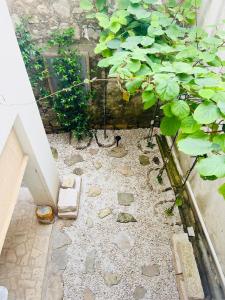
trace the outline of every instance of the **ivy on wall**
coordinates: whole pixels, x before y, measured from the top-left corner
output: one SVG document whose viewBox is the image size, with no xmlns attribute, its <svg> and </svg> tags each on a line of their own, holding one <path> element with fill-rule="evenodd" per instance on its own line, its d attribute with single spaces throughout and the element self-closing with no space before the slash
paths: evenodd
<svg viewBox="0 0 225 300">
<path fill-rule="evenodd" d="M 89 120 L 87 109 L 88 107 L 89 94 L 85 89 L 81 77 L 81 68 L 79 56 L 73 46 L 74 44 L 74 35 L 75 33 L 73 28 L 68 28 L 61 31 L 56 31 L 52 33 L 47 44 L 48 47 L 57 47 L 57 56 L 52 61 L 51 67 L 53 71 L 53 76 L 57 78 L 57 90 L 64 90 L 59 93 L 55 93 L 54 97 L 49 98 L 49 103 L 57 114 L 58 119 L 64 130 L 69 131 L 79 140 L 90 135 Z M 27 20 L 22 20 L 21 24 L 16 27 L 16 33 L 19 45 L 30 80 L 36 98 L 42 97 L 46 97 L 51 94 L 48 82 L 50 76 L 46 61 L 43 55 L 43 48 L 38 48 L 33 40 L 28 28 L 28 24 Z"/>
<path fill-rule="evenodd" d="M 158 0 L 116 0 L 116 5 L 113 10 L 109 1 L 103 0 L 81 0 L 81 7 L 88 12 L 87 18 L 96 18 L 101 29 L 99 40 L 94 52 L 103 56 L 99 63 L 99 67 L 109 68 L 108 76 L 116 78 L 126 99 L 135 94 L 140 93 L 142 97 L 144 108 L 148 109 L 155 105 L 159 104 L 164 114 L 160 124 L 161 134 L 168 136 L 174 136 L 178 132 L 177 144 L 180 151 L 197 158 L 196 167 L 201 177 L 206 180 L 212 180 L 225 177 L 225 80 L 223 69 L 225 62 L 218 54 L 225 49 L 225 32 L 217 25 L 215 36 L 209 36 L 203 29 L 196 26 L 196 13 L 200 4 L 200 0 L 186 0 L 180 1 L 168 0 L 159 5 Z M 219 191 L 225 198 L 225 184 L 220 187 Z"/>
</svg>

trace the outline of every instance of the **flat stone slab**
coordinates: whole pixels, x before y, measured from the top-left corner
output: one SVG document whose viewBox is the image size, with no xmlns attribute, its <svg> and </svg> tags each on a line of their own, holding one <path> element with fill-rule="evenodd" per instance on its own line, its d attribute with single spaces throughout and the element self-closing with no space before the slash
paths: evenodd
<svg viewBox="0 0 225 300">
<path fill-rule="evenodd" d="M 188 235 L 184 233 L 174 234 L 172 238 L 172 242 L 175 262 L 175 267 L 177 284 L 179 293 L 181 299 L 199 299 L 197 300 L 205 299 L 200 277 L 195 258 L 192 246 L 188 238 Z"/>
<path fill-rule="evenodd" d="M 83 300 L 95 300 L 95 295 L 89 288 L 85 288 L 83 296 Z"/>
<path fill-rule="evenodd" d="M 79 201 L 79 197 L 78 192 L 76 189 L 70 188 L 65 189 L 61 188 L 59 192 L 58 208 L 58 212 L 61 213 L 77 211 L 78 209 Z"/>
<path fill-rule="evenodd" d="M 128 150 L 124 149 L 126 148 L 120 147 L 115 147 L 111 149 L 108 153 L 108 154 L 110 157 L 121 158 L 127 155 L 128 154 Z"/>
<path fill-rule="evenodd" d="M 130 251 L 133 247 L 134 245 L 134 241 L 127 233 L 122 231 L 123 232 L 119 232 L 116 236 L 115 235 L 114 242 L 120 250 Z"/>
<path fill-rule="evenodd" d="M 129 177 L 129 176 L 133 176 L 134 174 L 130 166 L 123 165 L 125 166 L 119 166 L 117 169 L 117 170 L 121 175 Z"/>
<path fill-rule="evenodd" d="M 149 276 L 147 277 L 152 277 L 160 275 L 160 269 L 158 265 L 156 264 L 149 264 L 151 265 L 146 265 L 142 266 L 142 275 Z"/>
<path fill-rule="evenodd" d="M 77 163 L 82 162 L 84 161 L 83 157 L 79 154 L 75 154 L 71 155 L 72 156 L 66 158 L 64 161 L 67 166 L 71 166 Z"/>
<path fill-rule="evenodd" d="M 85 266 L 85 272 L 91 274 L 93 274 L 95 271 L 95 266 L 96 254 L 97 254 L 96 250 L 91 250 L 93 251 L 88 252 L 86 257 Z"/>
<path fill-rule="evenodd" d="M 86 222 L 86 226 L 87 224 L 88 228 L 92 228 L 94 224 L 93 220 L 89 217 L 87 217 Z"/>
<path fill-rule="evenodd" d="M 150 164 L 150 161 L 148 156 L 144 155 L 140 155 L 139 157 L 139 161 L 141 165 L 145 166 Z"/>
<path fill-rule="evenodd" d="M 102 209 L 98 211 L 98 216 L 101 220 L 102 219 L 108 216 L 112 213 L 112 209 L 110 208 L 104 208 L 106 209 Z"/>
<path fill-rule="evenodd" d="M 95 161 L 94 164 L 95 169 L 98 170 L 102 167 L 102 165 L 100 161 Z"/>
<path fill-rule="evenodd" d="M 97 148 L 91 148 L 90 147 L 89 152 L 91 155 L 96 155 L 99 151 L 99 149 Z"/>
<path fill-rule="evenodd" d="M 67 174 L 69 175 L 64 175 L 63 178 L 61 186 L 63 188 L 73 188 L 75 185 L 75 175 L 73 174 Z"/>
<path fill-rule="evenodd" d="M 96 186 L 91 186 L 88 191 L 88 196 L 91 197 L 99 197 L 97 196 L 101 195 L 101 191 L 102 191 L 100 187 Z"/>
<path fill-rule="evenodd" d="M 134 195 L 131 193 L 117 193 L 118 199 L 118 203 L 121 205 L 126 206 L 130 206 L 134 201 Z"/>
<path fill-rule="evenodd" d="M 128 213 L 122 213 L 122 212 L 118 214 L 117 222 L 123 223 L 136 222 L 138 221 L 130 214 Z"/>
<path fill-rule="evenodd" d="M 140 286 L 137 286 L 134 291 L 133 295 L 135 300 L 139 300 L 144 298 L 146 293 L 147 293 L 147 291 L 144 287 Z"/>
<path fill-rule="evenodd" d="M 74 174 L 80 176 L 84 174 L 84 173 L 83 169 L 79 168 L 75 168 L 73 171 Z"/>
<path fill-rule="evenodd" d="M 106 285 L 110 287 L 114 285 L 116 285 L 120 282 L 121 278 L 121 276 L 119 274 L 111 272 L 105 272 L 103 276 L 104 280 Z"/>
<path fill-rule="evenodd" d="M 51 151 L 54 159 L 57 160 L 58 158 L 58 152 L 56 148 L 52 147 L 51 146 Z"/>
</svg>

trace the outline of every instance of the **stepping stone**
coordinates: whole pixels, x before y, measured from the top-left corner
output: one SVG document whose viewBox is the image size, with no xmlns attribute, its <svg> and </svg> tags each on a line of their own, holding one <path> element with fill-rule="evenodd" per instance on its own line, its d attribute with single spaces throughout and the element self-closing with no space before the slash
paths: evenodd
<svg viewBox="0 0 225 300">
<path fill-rule="evenodd" d="M 39 222 L 43 224 L 52 224 L 54 221 L 54 213 L 52 209 L 52 207 L 48 206 L 41 206 L 37 207 L 36 211 L 36 215 Z"/>
<path fill-rule="evenodd" d="M 134 203 L 134 197 L 132 193 L 117 193 L 118 199 L 118 203 L 121 205 L 126 206 L 130 206 L 133 201 Z"/>
<path fill-rule="evenodd" d="M 133 248 L 134 244 L 134 240 L 132 240 L 130 236 L 125 232 L 119 232 L 115 237 L 114 242 L 118 247 L 119 249 L 124 250 L 130 251 Z"/>
<path fill-rule="evenodd" d="M 71 174 L 63 176 L 63 180 L 61 186 L 63 188 L 73 188 L 75 184 L 75 176 L 74 174 Z"/>
<path fill-rule="evenodd" d="M 56 148 L 52 147 L 51 146 L 51 151 L 54 159 L 57 160 L 58 158 L 58 152 Z"/>
<path fill-rule="evenodd" d="M 139 157 L 139 161 L 141 165 L 145 166 L 150 164 L 149 157 L 145 155 L 140 155 Z"/>
<path fill-rule="evenodd" d="M 105 272 L 103 276 L 104 280 L 106 285 L 110 287 L 114 285 L 116 285 L 120 282 L 121 278 L 117 273 L 109 272 Z"/>
<path fill-rule="evenodd" d="M 126 166 L 119 166 L 117 169 L 118 172 L 122 175 L 126 176 L 130 176 L 134 175 L 133 172 L 130 167 L 125 165 Z"/>
<path fill-rule="evenodd" d="M 58 208 L 58 212 L 61 213 L 69 212 L 73 212 L 78 210 L 78 204 L 79 198 L 78 193 L 76 189 L 70 188 L 65 189 L 61 188 L 59 192 Z"/>
<path fill-rule="evenodd" d="M 64 161 L 67 166 L 71 166 L 77 163 L 82 162 L 84 161 L 83 157 L 79 154 L 75 154 L 65 159 Z"/>
<path fill-rule="evenodd" d="M 135 300 L 143 299 L 145 295 L 147 292 L 147 291 L 144 287 L 140 286 L 137 286 L 134 291 L 133 295 Z"/>
<path fill-rule="evenodd" d="M 94 224 L 92 219 L 89 217 L 88 217 L 86 221 L 86 225 L 90 228 L 92 228 Z"/>
<path fill-rule="evenodd" d="M 101 162 L 99 161 L 95 161 L 94 164 L 95 169 L 97 170 L 101 168 L 102 166 Z"/>
<path fill-rule="evenodd" d="M 88 196 L 91 197 L 96 197 L 100 195 L 101 193 L 101 188 L 97 186 L 94 186 L 90 187 L 90 188 L 88 192 Z"/>
<path fill-rule="evenodd" d="M 158 157 L 156 156 L 154 156 L 152 160 L 156 165 L 159 165 L 160 163 L 160 161 Z"/>
<path fill-rule="evenodd" d="M 111 149 L 108 153 L 108 154 L 110 157 L 121 158 L 127 155 L 128 153 L 128 151 L 122 147 L 115 147 Z"/>
<path fill-rule="evenodd" d="M 84 174 L 84 171 L 80 168 L 75 168 L 73 171 L 74 174 L 80 176 Z"/>
<path fill-rule="evenodd" d="M 85 300 L 95 300 L 95 294 L 88 288 L 87 287 L 84 291 L 83 298 Z"/>
<path fill-rule="evenodd" d="M 117 222 L 123 223 L 136 222 L 138 221 L 130 214 L 128 213 L 119 213 L 118 215 Z"/>
<path fill-rule="evenodd" d="M 147 277 L 152 277 L 160 275 L 160 270 L 158 265 L 156 264 L 152 264 L 154 265 L 146 265 L 142 266 L 142 275 L 149 276 Z"/>
<path fill-rule="evenodd" d="M 93 274 L 95 271 L 95 264 L 96 254 L 97 254 L 96 250 L 93 250 L 89 252 L 88 251 L 85 263 L 85 272 L 91 274 Z"/>
<path fill-rule="evenodd" d="M 89 151 L 90 154 L 92 155 L 96 155 L 99 151 L 99 149 L 90 148 Z"/>
<path fill-rule="evenodd" d="M 101 220 L 102 219 L 106 217 L 112 213 L 112 209 L 110 208 L 104 208 L 106 209 L 102 209 L 98 211 L 98 216 Z"/>
</svg>

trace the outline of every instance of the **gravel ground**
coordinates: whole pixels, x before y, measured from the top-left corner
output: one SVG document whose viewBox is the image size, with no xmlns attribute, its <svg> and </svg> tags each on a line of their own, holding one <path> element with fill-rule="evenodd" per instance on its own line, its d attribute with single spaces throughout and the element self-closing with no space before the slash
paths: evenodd
<svg viewBox="0 0 225 300">
<path fill-rule="evenodd" d="M 179 298 L 176 286 L 170 241 L 172 234 L 181 231 L 180 218 L 176 209 L 174 217 L 166 217 L 164 213 L 165 208 L 170 206 L 173 195 L 172 191 L 162 192 L 162 189 L 170 185 L 165 173 L 163 179 L 163 185 L 158 184 L 156 178 L 156 171 L 152 171 L 147 181 L 147 173 L 149 169 L 158 167 L 152 160 L 156 155 L 160 160 L 160 166 L 162 162 L 157 146 L 147 155 L 150 160 L 150 164 L 146 166 L 140 165 L 139 156 L 143 154 L 136 144 L 147 135 L 147 129 L 108 131 L 109 136 L 119 134 L 122 138 L 121 143 L 128 152 L 124 158 L 116 158 L 108 156 L 109 148 L 99 148 L 94 140 L 89 148 L 79 151 L 69 144 L 68 134 L 48 135 L 51 145 L 57 149 L 59 156 L 57 163 L 61 175 L 71 173 L 75 167 L 83 168 L 84 173 L 82 177 L 83 181 L 79 215 L 71 227 L 65 228 L 65 230 L 72 240 L 72 244 L 68 247 L 68 263 L 63 276 L 64 284 L 64 300 L 71 300 L 130 300 L 134 299 L 157 300 L 174 300 Z M 117 192 L 133 193 L 135 201 L 129 206 L 118 205 Z M 63 161 L 75 152 L 82 155 L 85 160 L 69 168 Z M 132 214 L 138 222 L 124 224 L 116 222 L 119 211 Z M 149 266 L 156 265 L 161 273 L 149 276 L 141 274 L 143 265 Z M 105 284 L 104 277 L 107 272 L 116 274 L 120 281 L 110 287 Z M 95 186 L 101 189 L 101 194 L 96 197 L 88 197 L 89 188 Z M 112 213 L 103 219 L 99 218 L 98 211 L 105 208 L 112 208 Z M 131 168 L 133 175 L 127 176 L 121 175 L 118 169 L 125 166 Z M 107 143 L 103 138 L 103 131 L 98 131 L 99 141 Z M 102 166 L 98 171 L 95 167 L 96 161 L 101 162 Z M 99 149 L 97 154 L 93 154 L 91 149 Z M 134 295 L 136 287 L 140 288 Z"/>
</svg>

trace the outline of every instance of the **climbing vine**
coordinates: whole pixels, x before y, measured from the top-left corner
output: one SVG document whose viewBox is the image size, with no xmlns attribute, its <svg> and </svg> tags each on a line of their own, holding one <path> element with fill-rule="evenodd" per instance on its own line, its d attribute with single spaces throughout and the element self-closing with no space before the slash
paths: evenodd
<svg viewBox="0 0 225 300">
<path fill-rule="evenodd" d="M 187 0 L 179 1 L 171 0 L 163 1 L 160 5 L 157 0 L 116 0 L 114 7 L 105 0 L 81 0 L 81 7 L 88 12 L 87 18 L 96 18 L 101 29 L 99 40 L 94 52 L 103 56 L 98 65 L 102 68 L 109 68 L 108 76 L 116 79 L 126 101 L 134 94 L 140 93 L 145 110 L 159 103 L 164 115 L 160 123 L 161 134 L 168 136 L 175 136 L 178 131 L 178 136 L 176 140 L 179 150 L 197 159 L 196 168 L 203 179 L 210 180 L 225 177 L 225 127 L 224 123 L 225 109 L 225 77 L 223 71 L 225 61 L 220 57 L 219 52 L 225 49 L 225 33 L 218 24 L 214 36 L 209 36 L 202 28 L 198 28 L 196 23 L 196 12 L 200 5 L 200 0 Z M 219 192 L 225 197 L 225 184 L 219 188 Z"/>
<path fill-rule="evenodd" d="M 53 58 L 51 66 L 52 70 L 50 75 L 47 65 L 48 65 L 43 55 L 44 49 L 36 46 L 28 29 L 28 20 L 24 19 L 16 28 L 16 33 L 19 45 L 30 80 L 36 98 L 46 98 L 57 114 L 59 121 L 64 129 L 71 132 L 78 140 L 90 135 L 88 111 L 88 106 L 89 94 L 82 83 L 81 74 L 81 67 L 78 53 L 74 47 L 74 35 L 75 33 L 73 28 L 68 28 L 61 31 L 56 31 L 52 33 L 47 43 L 48 47 L 57 47 L 57 57 Z M 57 90 L 63 90 L 59 93 L 54 93 L 54 97 L 47 97 L 51 94 L 48 83 L 48 78 L 52 76 L 55 77 L 57 84 Z"/>
<path fill-rule="evenodd" d="M 52 103 L 53 108 L 57 113 L 60 122 L 67 131 L 71 131 L 74 136 L 79 140 L 87 136 L 90 136 L 88 109 L 89 94 L 82 83 L 81 74 L 81 67 L 76 49 L 73 48 L 74 42 L 74 28 L 69 28 L 62 31 L 55 31 L 48 42 L 49 46 L 57 46 L 58 52 L 58 57 L 54 59 L 52 65 L 55 76 L 56 74 L 58 89 L 62 89 L 66 87 L 71 87 L 60 93 L 54 96 Z"/>
</svg>

